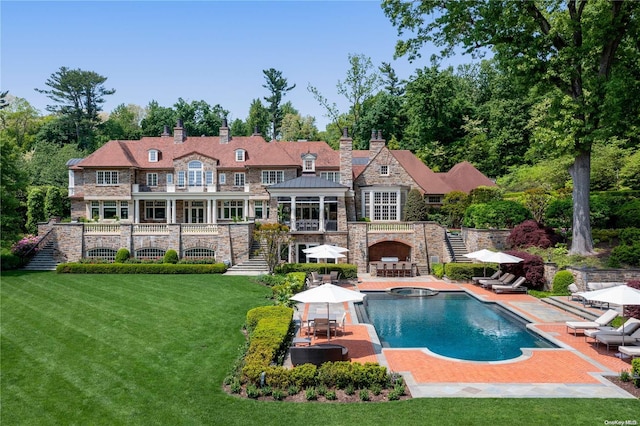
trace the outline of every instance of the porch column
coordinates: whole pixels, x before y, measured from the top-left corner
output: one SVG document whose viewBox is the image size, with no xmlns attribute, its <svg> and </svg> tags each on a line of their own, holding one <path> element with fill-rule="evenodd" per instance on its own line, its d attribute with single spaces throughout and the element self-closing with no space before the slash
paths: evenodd
<svg viewBox="0 0 640 426">
<path fill-rule="evenodd" d="M 211 223 L 216 224 L 217 222 L 217 200 L 213 199 L 211 200 L 212 210 Z"/>
<path fill-rule="evenodd" d="M 325 222 L 324 201 L 325 197 L 326 196 L 322 195 L 318 198 L 320 198 L 320 202 L 319 223 L 319 231 L 324 233 L 325 229 Z"/>
<path fill-rule="evenodd" d="M 369 193 L 369 214 L 368 216 L 372 222 L 374 219 L 374 192 L 372 191 L 370 192 Z"/>
<path fill-rule="evenodd" d="M 134 211 L 134 223 L 140 223 L 140 201 L 134 199 L 133 207 Z"/>
<path fill-rule="evenodd" d="M 175 200 L 172 200 L 172 223 L 176 223 L 177 221 L 177 200 L 173 199 Z"/>
<path fill-rule="evenodd" d="M 249 201 L 250 200 L 246 199 L 244 201 L 244 210 L 243 208 L 244 216 L 243 221 L 247 220 L 247 219 L 249 216 Z"/>
<path fill-rule="evenodd" d="M 297 230 L 296 223 L 296 210 L 295 205 L 296 196 L 292 195 L 291 198 L 291 215 L 290 213 L 291 228 L 292 232 Z"/>
<path fill-rule="evenodd" d="M 397 190 L 396 193 L 397 200 L 396 205 L 396 220 L 400 221 L 402 219 L 401 216 L 401 194 L 400 190 Z"/>
<path fill-rule="evenodd" d="M 166 206 L 166 214 L 167 220 L 166 218 L 167 223 L 175 223 L 171 220 L 173 220 L 172 207 L 172 201 L 171 199 L 167 199 L 165 200 Z"/>
</svg>

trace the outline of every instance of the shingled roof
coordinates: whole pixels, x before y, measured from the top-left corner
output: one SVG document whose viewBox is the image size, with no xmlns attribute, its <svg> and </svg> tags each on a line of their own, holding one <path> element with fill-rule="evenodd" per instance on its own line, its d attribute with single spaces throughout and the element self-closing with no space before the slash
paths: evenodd
<svg viewBox="0 0 640 426">
<path fill-rule="evenodd" d="M 438 174 L 434 172 L 409 150 L 390 150 L 391 153 L 413 179 L 420 187 L 424 193 L 431 194 L 446 194 L 452 191 L 452 188 L 445 182 L 441 178 Z"/>
<path fill-rule="evenodd" d="M 479 186 L 496 186 L 496 184 L 477 169 L 470 163 L 466 161 L 457 164 L 445 173 L 437 173 L 441 179 L 445 181 L 452 189 L 452 190 L 461 191 L 468 193 L 473 189 Z"/>
</svg>

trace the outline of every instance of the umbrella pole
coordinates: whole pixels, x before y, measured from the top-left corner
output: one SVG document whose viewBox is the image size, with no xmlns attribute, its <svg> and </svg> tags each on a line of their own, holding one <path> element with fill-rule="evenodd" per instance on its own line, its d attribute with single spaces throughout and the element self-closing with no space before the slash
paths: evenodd
<svg viewBox="0 0 640 426">
<path fill-rule="evenodd" d="M 329 308 L 330 310 L 329 304 L 328 302 L 327 305 L 327 332 L 328 340 L 330 340 L 330 315 Z"/>
</svg>

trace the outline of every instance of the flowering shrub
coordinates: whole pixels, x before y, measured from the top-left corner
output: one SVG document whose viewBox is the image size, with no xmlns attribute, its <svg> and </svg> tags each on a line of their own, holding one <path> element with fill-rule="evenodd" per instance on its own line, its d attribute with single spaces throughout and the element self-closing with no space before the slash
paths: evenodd
<svg viewBox="0 0 640 426">
<path fill-rule="evenodd" d="M 11 248 L 12 253 L 19 257 L 23 257 L 27 255 L 30 251 L 36 247 L 39 241 L 39 237 L 32 235 L 27 235 L 19 241 L 14 244 Z M 36 248 L 31 254 L 35 254 L 37 250 Z"/>
</svg>

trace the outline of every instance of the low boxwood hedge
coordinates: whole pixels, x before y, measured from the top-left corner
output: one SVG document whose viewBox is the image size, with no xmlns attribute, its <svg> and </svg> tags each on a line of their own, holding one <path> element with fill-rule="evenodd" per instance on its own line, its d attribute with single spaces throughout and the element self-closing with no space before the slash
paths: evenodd
<svg viewBox="0 0 640 426">
<path fill-rule="evenodd" d="M 285 263 L 277 267 L 274 272 L 284 274 L 292 272 L 302 272 L 309 273 L 314 271 L 323 274 L 328 273 L 331 271 L 339 271 L 339 277 L 342 279 L 348 279 L 357 278 L 357 265 L 353 264 L 315 263 Z"/>
<path fill-rule="evenodd" d="M 444 273 L 449 279 L 459 281 L 470 281 L 472 277 L 477 276 L 492 275 L 496 270 L 495 264 L 480 264 L 458 263 L 447 263 L 444 268 Z"/>
<path fill-rule="evenodd" d="M 226 272 L 227 268 L 225 264 L 221 263 L 211 264 L 140 264 L 118 263 L 86 264 L 84 263 L 65 263 L 57 266 L 56 271 L 58 273 L 93 274 L 220 274 Z"/>
</svg>

